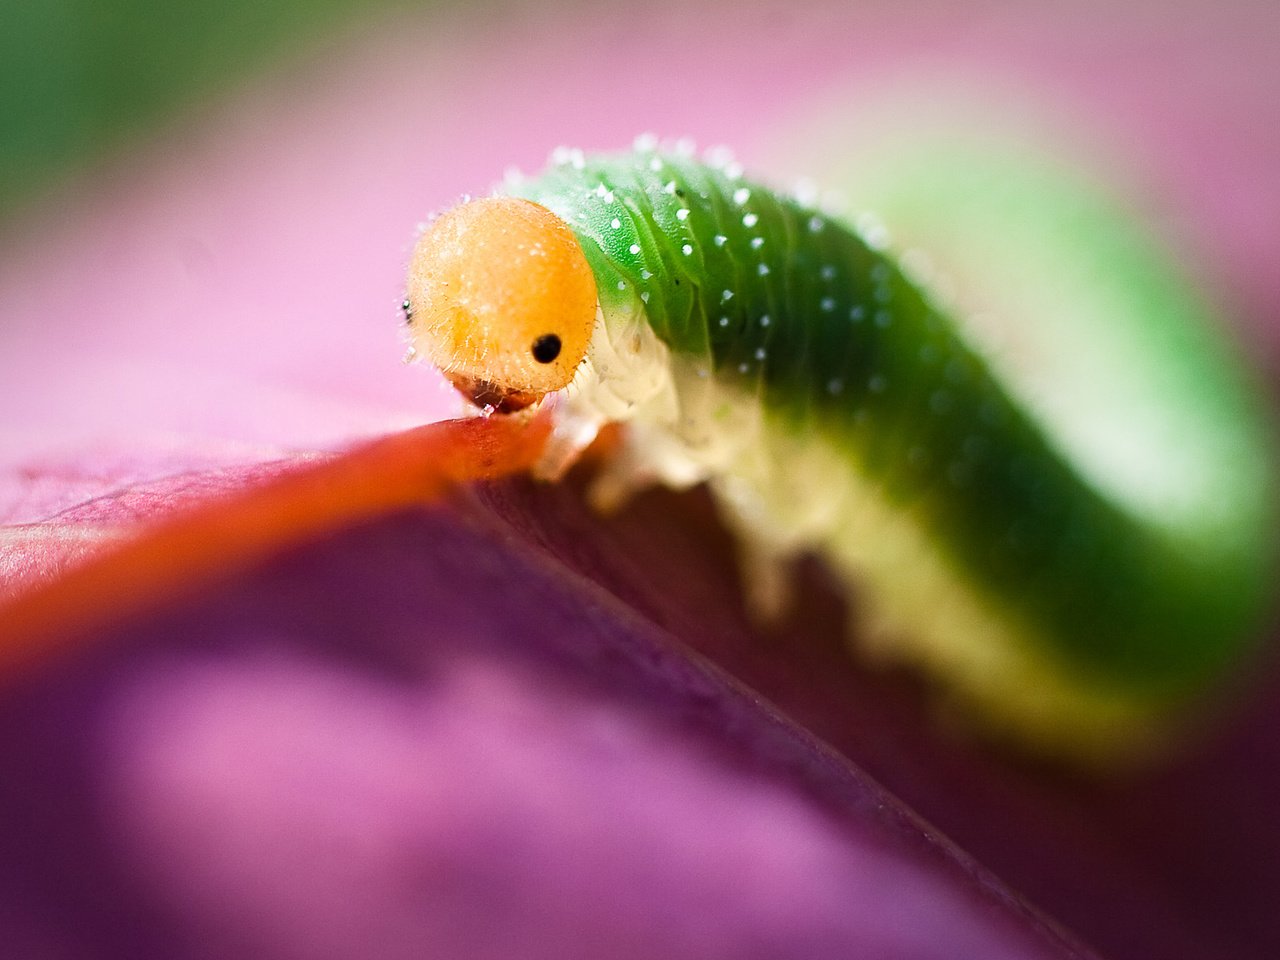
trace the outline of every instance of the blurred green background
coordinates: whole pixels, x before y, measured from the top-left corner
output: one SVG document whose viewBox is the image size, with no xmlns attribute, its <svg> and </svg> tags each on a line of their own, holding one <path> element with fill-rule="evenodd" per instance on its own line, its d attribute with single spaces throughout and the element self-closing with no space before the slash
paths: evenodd
<svg viewBox="0 0 1280 960">
<path fill-rule="evenodd" d="M 0 219 L 11 217 L 24 203 L 86 163 L 108 155 L 122 143 L 176 116 L 182 107 L 207 101 L 217 92 L 242 83 L 285 51 L 296 57 L 320 51 L 326 38 L 358 26 L 362 20 L 413 5 L 412 0 L 216 0 L 199 3 L 166 3 L 153 0 L 38 0 L 32 3 L 9 0 L 0 5 Z"/>
</svg>

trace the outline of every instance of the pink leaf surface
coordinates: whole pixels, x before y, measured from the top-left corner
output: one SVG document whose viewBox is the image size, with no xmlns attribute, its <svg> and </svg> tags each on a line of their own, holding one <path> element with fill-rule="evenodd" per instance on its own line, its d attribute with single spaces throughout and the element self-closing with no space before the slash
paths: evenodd
<svg viewBox="0 0 1280 960">
<path fill-rule="evenodd" d="M 1076 937 L 1112 957 L 1265 957 L 1280 954 L 1280 829 L 1279 686 L 1267 677 L 1196 751 L 1170 766 L 1115 783 L 1089 784 L 1008 762 L 933 721 L 913 680 L 859 668 L 840 647 L 842 604 L 816 569 L 807 570 L 801 613 L 779 636 L 761 637 L 744 620 L 729 543 L 702 498 L 650 493 L 612 521 L 590 515 L 575 490 L 512 483 L 291 544 L 250 570 L 102 627 L 81 655 L 10 682 L 0 713 L 4 768 L 0 791 L 0 931 L 19 956 L 161 956 L 1072 956 Z M 1185 6 L 1179 16 L 1103 15 L 1088 4 L 1032 13 L 991 4 L 952 9 L 656 8 L 633 14 L 517 14 L 501 22 L 457 19 L 376 31 L 86 183 L 6 238 L 0 266 L 0 519 L 0 594 L 52 576 L 189 502 L 253 486 L 316 452 L 451 413 L 454 403 L 428 371 L 396 365 L 395 309 L 414 220 L 495 179 L 509 162 L 534 167 L 557 142 L 620 147 L 645 128 L 739 145 L 746 161 L 778 153 L 770 138 L 825 89 L 869 90 L 917 64 L 979 66 L 1096 115 L 1185 217 L 1171 227 L 1240 310 L 1242 328 L 1274 371 L 1280 304 L 1274 225 L 1280 218 L 1280 134 L 1264 122 L 1280 84 L 1274 12 Z"/>
<path fill-rule="evenodd" d="M 490 506 L 460 500 L 447 508 L 397 514 L 286 553 L 244 577 L 110 630 L 73 663 L 9 683 L 0 721 L 10 766 L 2 795 L 5 903 L 19 906 L 18 941 L 104 955 L 405 956 L 560 956 L 582 950 L 620 956 L 831 956 L 867 949 L 888 956 L 1080 956 L 1002 886 L 866 777 L 695 656 L 660 627 L 528 543 Z"/>
</svg>

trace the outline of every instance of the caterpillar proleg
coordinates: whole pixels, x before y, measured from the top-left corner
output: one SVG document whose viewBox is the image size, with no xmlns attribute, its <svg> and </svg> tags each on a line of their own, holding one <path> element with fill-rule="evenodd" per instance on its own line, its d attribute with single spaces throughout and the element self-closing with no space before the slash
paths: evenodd
<svg viewBox="0 0 1280 960">
<path fill-rule="evenodd" d="M 1198 509 L 1157 515 L 1136 509 L 1087 474 L 1046 424 L 1032 414 L 948 316 L 884 249 L 880 230 L 862 230 L 743 177 L 736 164 L 645 144 L 631 152 L 593 156 L 564 150 L 544 173 L 511 187 L 511 195 L 472 201 L 442 215 L 419 240 L 410 268 L 406 306 L 412 344 L 477 405 L 506 414 L 552 399 L 556 427 L 543 464 L 553 474 L 572 461 L 605 423 L 626 424 L 624 447 L 601 484 L 616 497 L 643 483 L 709 484 L 758 573 L 757 586 L 800 551 L 816 551 L 866 599 L 856 635 L 877 654 L 919 665 L 984 725 L 1047 751 L 1092 756 L 1121 752 L 1152 737 L 1173 710 L 1234 658 L 1254 627 L 1267 560 L 1239 530 L 1254 506 L 1216 503 L 1233 492 L 1200 489 Z"/>
</svg>

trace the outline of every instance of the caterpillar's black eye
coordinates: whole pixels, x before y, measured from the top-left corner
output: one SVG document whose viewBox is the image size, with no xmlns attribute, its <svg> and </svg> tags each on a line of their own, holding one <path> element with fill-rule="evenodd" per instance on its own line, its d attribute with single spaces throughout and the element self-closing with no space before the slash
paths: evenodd
<svg viewBox="0 0 1280 960">
<path fill-rule="evenodd" d="M 412 323 L 412 306 L 409 299 L 404 299 L 401 305 L 401 311 L 406 323 Z"/>
<path fill-rule="evenodd" d="M 550 363 L 558 357 L 561 351 L 562 345 L 560 338 L 554 334 L 545 334 L 535 340 L 532 346 L 532 353 L 535 360 L 544 364 Z"/>
</svg>

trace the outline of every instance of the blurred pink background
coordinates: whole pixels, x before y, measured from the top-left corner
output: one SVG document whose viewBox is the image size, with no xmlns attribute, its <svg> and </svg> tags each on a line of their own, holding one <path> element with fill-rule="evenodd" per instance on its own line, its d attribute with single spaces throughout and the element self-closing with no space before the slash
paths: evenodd
<svg viewBox="0 0 1280 960">
<path fill-rule="evenodd" d="M 1084 122 L 1080 137 L 1103 140 L 1125 163 L 1116 178 L 1155 198 L 1171 240 L 1196 255 L 1189 267 L 1217 285 L 1235 321 L 1274 367 L 1280 294 L 1273 225 L 1280 220 L 1280 128 L 1269 121 L 1280 84 L 1276 15 L 1265 6 L 1145 5 L 1120 11 L 1090 3 L 1028 8 L 1002 4 L 777 5 L 518 8 L 502 15 L 455 10 L 373 24 L 303 55 L 231 100 L 196 110 L 126 156 L 87 172 L 5 231 L 0 255 L 0 457 L 9 463 L 91 447 L 162 451 L 176 445 L 215 459 L 258 458 L 282 448 L 311 448 L 453 411 L 431 372 L 400 366 L 396 311 L 403 267 L 416 222 L 467 192 L 484 192 L 511 165 L 534 170 L 554 146 L 621 147 L 643 130 L 733 146 L 753 173 L 782 180 L 805 171 L 805 145 L 784 140 L 799 124 L 841 120 L 907 77 L 975 77 L 1043 105 L 1051 121 Z"/>
</svg>

